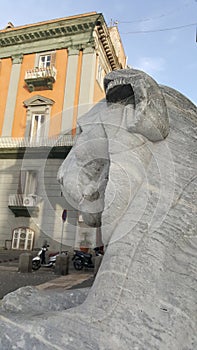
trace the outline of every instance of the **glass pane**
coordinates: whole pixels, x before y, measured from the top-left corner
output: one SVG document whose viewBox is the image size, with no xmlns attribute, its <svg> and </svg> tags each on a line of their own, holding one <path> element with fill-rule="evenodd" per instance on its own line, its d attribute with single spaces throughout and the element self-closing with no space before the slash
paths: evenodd
<svg viewBox="0 0 197 350">
<path fill-rule="evenodd" d="M 16 238 L 17 239 L 19 234 L 18 231 L 15 231 L 14 234 L 14 238 Z"/>
<path fill-rule="evenodd" d="M 17 248 L 17 240 L 15 238 L 13 241 L 12 248 L 15 249 Z"/>
<path fill-rule="evenodd" d="M 26 233 L 25 232 L 21 232 L 20 237 L 20 239 L 25 240 L 26 238 Z"/>
<path fill-rule="evenodd" d="M 31 240 L 29 240 L 27 241 L 27 245 L 26 249 L 29 250 L 31 249 Z"/>
<path fill-rule="evenodd" d="M 19 249 L 23 250 L 25 247 L 25 240 L 20 240 L 19 245 Z"/>
<path fill-rule="evenodd" d="M 43 56 L 40 56 L 39 63 L 39 67 L 42 68 L 50 67 L 51 61 L 51 55 L 47 55 Z"/>
</svg>

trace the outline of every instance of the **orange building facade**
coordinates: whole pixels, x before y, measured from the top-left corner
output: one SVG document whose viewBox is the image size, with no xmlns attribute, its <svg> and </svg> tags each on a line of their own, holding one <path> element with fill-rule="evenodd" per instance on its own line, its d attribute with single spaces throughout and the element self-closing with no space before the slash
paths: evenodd
<svg viewBox="0 0 197 350">
<path fill-rule="evenodd" d="M 0 163 L 1 169 L 0 180 L 0 193 L 1 197 L 0 210 L 0 246 L 13 249 L 30 250 L 38 248 L 46 239 L 55 250 L 60 243 L 67 247 L 76 247 L 80 236 L 80 224 L 78 220 L 79 213 L 65 202 L 56 179 L 59 166 L 72 146 L 75 138 L 78 118 L 104 97 L 103 78 L 110 71 L 126 67 L 126 58 L 117 27 L 107 28 L 103 15 L 94 12 L 85 14 L 17 27 L 9 23 L 7 27 L 0 31 Z M 69 212 L 63 233 L 61 218 L 62 210 L 66 208 Z"/>
</svg>

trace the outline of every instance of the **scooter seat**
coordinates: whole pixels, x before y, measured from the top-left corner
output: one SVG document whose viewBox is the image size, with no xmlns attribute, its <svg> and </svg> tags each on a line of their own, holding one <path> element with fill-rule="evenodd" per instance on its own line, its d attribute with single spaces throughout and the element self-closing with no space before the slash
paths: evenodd
<svg viewBox="0 0 197 350">
<path fill-rule="evenodd" d="M 88 253 L 82 253 L 83 255 L 84 256 L 88 258 L 92 257 L 92 254 Z"/>
<path fill-rule="evenodd" d="M 74 250 L 76 255 L 88 258 L 91 258 L 92 256 L 92 254 L 83 252 L 83 251 L 78 250 Z"/>
</svg>

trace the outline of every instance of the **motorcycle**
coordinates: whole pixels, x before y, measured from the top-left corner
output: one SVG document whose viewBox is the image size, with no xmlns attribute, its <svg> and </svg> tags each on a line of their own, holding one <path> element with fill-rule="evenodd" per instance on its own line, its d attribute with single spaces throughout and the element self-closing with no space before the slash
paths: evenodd
<svg viewBox="0 0 197 350">
<path fill-rule="evenodd" d="M 49 260 L 47 264 L 42 264 L 41 261 L 41 257 L 43 253 L 43 249 L 45 249 L 46 248 L 42 247 L 35 257 L 32 260 L 32 268 L 34 271 L 39 269 L 42 265 L 42 267 L 50 268 L 55 266 L 57 256 L 61 254 L 58 252 L 54 253 L 50 253 L 49 256 Z M 63 254 L 67 255 L 68 252 L 66 251 L 60 253 Z"/>
<path fill-rule="evenodd" d="M 86 253 L 82 251 L 78 250 L 74 250 L 74 254 L 72 259 L 74 268 L 77 270 L 81 270 L 85 267 L 86 268 L 94 268 L 94 265 L 92 259 L 93 255 L 89 253 Z M 94 247 L 95 254 L 96 256 L 103 255 L 103 251 L 98 247 L 96 247 L 95 249 Z"/>
</svg>

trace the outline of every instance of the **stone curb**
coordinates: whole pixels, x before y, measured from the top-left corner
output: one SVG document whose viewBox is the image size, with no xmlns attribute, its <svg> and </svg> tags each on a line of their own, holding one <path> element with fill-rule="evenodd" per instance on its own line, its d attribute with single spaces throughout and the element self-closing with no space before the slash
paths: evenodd
<svg viewBox="0 0 197 350">
<path fill-rule="evenodd" d="M 0 264 L 12 262 L 14 262 L 12 261 L 16 262 L 20 259 L 17 257 L 13 258 L 0 260 Z"/>
</svg>

